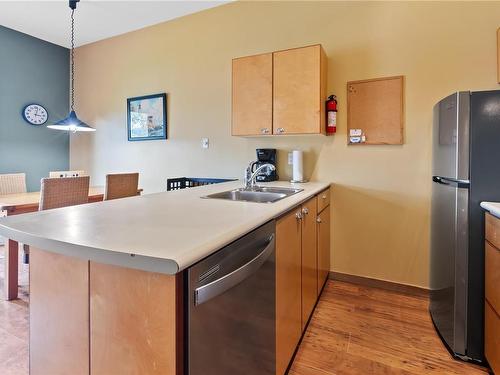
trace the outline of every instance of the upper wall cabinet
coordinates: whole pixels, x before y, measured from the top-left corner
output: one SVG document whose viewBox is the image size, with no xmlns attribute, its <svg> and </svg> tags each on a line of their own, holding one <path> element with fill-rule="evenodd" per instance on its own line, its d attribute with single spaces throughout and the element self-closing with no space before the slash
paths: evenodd
<svg viewBox="0 0 500 375">
<path fill-rule="evenodd" d="M 272 104 L 273 57 L 272 53 L 233 59 L 232 72 L 232 135 L 240 136 L 257 135 L 268 135 L 272 134 L 272 117 L 273 113 Z"/>
<path fill-rule="evenodd" d="M 323 49 L 320 44 L 311 46 L 280 51 L 268 54 L 233 59 L 232 134 L 241 136 L 303 134 L 325 134 L 325 112 L 327 59 Z"/>
<path fill-rule="evenodd" d="M 308 47 L 293 49 L 273 53 L 274 68 L 273 73 L 273 134 L 319 134 L 325 131 L 325 111 L 324 101 L 326 97 L 326 56 L 320 44 Z"/>
</svg>

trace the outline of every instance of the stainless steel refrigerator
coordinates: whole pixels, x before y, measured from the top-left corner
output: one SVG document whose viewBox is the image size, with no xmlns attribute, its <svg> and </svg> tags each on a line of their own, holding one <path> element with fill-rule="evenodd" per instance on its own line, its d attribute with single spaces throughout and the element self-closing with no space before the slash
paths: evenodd
<svg viewBox="0 0 500 375">
<path fill-rule="evenodd" d="M 483 362 L 484 313 L 484 213 L 480 207 L 480 201 L 500 201 L 500 91 L 485 91 L 481 92 L 461 92 L 450 95 L 439 102 L 434 109 L 431 230 L 430 295 L 430 313 L 436 329 L 449 350 L 461 359 Z"/>
</svg>

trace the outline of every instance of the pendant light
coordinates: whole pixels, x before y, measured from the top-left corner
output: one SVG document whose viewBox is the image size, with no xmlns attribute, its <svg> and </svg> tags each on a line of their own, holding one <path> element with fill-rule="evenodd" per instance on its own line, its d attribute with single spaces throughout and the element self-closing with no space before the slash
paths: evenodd
<svg viewBox="0 0 500 375">
<path fill-rule="evenodd" d="M 69 0 L 69 6 L 71 9 L 71 45 L 70 64 L 71 72 L 70 70 L 71 80 L 71 104 L 69 116 L 59 121 L 52 125 L 46 126 L 51 129 L 61 130 L 73 132 L 91 132 L 96 130 L 78 118 L 74 109 L 74 39 L 74 14 L 77 4 L 81 0 Z"/>
</svg>

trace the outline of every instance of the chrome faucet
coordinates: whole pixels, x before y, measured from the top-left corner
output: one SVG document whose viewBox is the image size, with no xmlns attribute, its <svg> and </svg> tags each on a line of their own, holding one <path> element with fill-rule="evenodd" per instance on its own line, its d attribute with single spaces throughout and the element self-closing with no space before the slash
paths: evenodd
<svg viewBox="0 0 500 375">
<path fill-rule="evenodd" d="M 257 162 L 253 161 L 247 166 L 245 173 L 245 189 L 253 189 L 255 185 L 255 180 L 257 176 L 260 171 L 266 168 L 269 168 L 273 172 L 276 168 L 273 164 L 267 163 L 260 166 L 254 171 L 252 172 L 254 164 Z"/>
</svg>

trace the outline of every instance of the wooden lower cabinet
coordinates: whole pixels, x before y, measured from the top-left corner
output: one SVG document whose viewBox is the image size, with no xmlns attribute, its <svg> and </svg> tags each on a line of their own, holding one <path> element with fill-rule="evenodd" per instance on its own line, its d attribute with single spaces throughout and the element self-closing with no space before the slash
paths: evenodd
<svg viewBox="0 0 500 375">
<path fill-rule="evenodd" d="M 485 236 L 488 241 L 495 247 L 500 250 L 500 219 L 488 213 L 487 212 L 485 217 L 486 227 L 486 232 Z"/>
<path fill-rule="evenodd" d="M 302 261 L 301 268 L 302 266 L 302 330 L 304 329 L 313 310 L 318 297 L 317 276 L 318 269 L 317 260 L 317 223 L 316 198 L 313 198 L 302 205 L 302 237 L 301 241 L 302 245 L 301 255 Z"/>
<path fill-rule="evenodd" d="M 176 304 L 176 295 L 181 284 L 177 279 L 182 277 L 155 273 L 97 263 L 90 261 L 90 366 L 92 375 L 125 374 L 180 374 L 182 361 L 179 351 L 181 346 L 177 347 L 177 341 L 181 339 L 182 329 L 181 312 Z"/>
<path fill-rule="evenodd" d="M 500 281 L 500 219 L 495 217 L 487 212 L 485 220 L 486 223 L 485 262 L 485 341 L 484 345 L 485 351 L 485 356 L 494 373 L 500 375 L 500 293 L 499 289 Z"/>
<path fill-rule="evenodd" d="M 97 263 L 30 247 L 30 375 L 38 375 L 71 375 L 182 374 L 183 367 L 182 274 L 166 275 Z"/>
<path fill-rule="evenodd" d="M 328 188 L 317 195 L 317 211 L 318 213 L 330 205 L 330 188 Z"/>
<path fill-rule="evenodd" d="M 276 375 L 283 375 L 288 367 L 316 303 L 329 271 L 330 241 L 330 214 L 329 206 L 318 214 L 317 195 L 277 220 L 276 225 Z"/>
<path fill-rule="evenodd" d="M 487 359 L 490 366 L 495 374 L 500 374 L 500 317 L 497 313 L 487 301 L 485 304 L 485 355 Z"/>
<path fill-rule="evenodd" d="M 36 375 L 89 375 L 89 336 L 88 261 L 41 250 L 30 246 L 30 291 L 29 312 L 30 324 L 29 347 L 30 375 Z"/>
<path fill-rule="evenodd" d="M 318 281 L 317 285 L 318 289 L 318 295 L 320 294 L 323 287 L 328 277 L 330 269 L 330 224 L 331 226 L 330 218 L 330 207 L 326 207 L 323 211 L 318 214 L 317 238 L 318 260 Z"/>
<path fill-rule="evenodd" d="M 490 244 L 491 243 L 486 242 L 485 247 L 485 298 L 495 310 L 500 313 L 500 250 Z"/>
<path fill-rule="evenodd" d="M 302 215 L 300 206 L 277 220 L 276 225 L 276 374 L 280 375 L 284 374 L 302 334 L 301 321 L 301 225 L 300 215 Z"/>
</svg>

